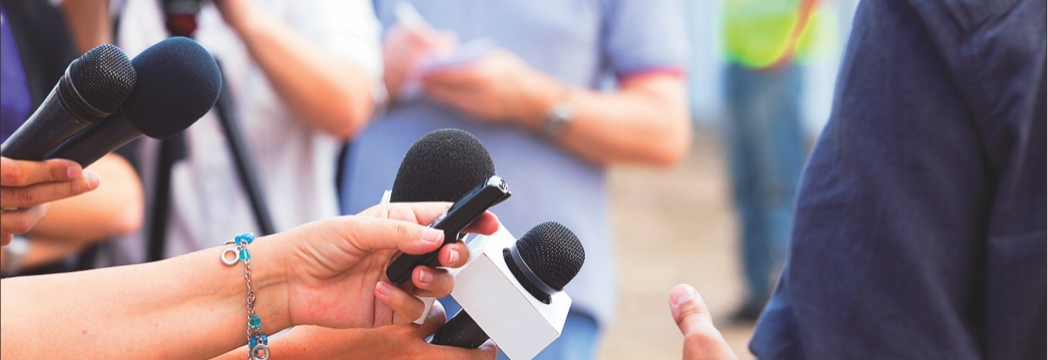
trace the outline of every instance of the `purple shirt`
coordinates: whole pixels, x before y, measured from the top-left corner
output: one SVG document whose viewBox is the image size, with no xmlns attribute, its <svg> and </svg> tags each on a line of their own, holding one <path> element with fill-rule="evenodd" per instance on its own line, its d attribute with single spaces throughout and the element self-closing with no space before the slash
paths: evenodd
<svg viewBox="0 0 1048 360">
<path fill-rule="evenodd" d="M 0 5 L 0 142 L 5 141 L 29 116 L 32 110 L 32 102 L 25 74 L 6 11 Z"/>
</svg>

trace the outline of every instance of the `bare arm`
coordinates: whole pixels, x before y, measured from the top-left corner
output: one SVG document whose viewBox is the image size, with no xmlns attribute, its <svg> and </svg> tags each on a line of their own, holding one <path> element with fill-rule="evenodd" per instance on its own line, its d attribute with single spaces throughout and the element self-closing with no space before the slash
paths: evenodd
<svg viewBox="0 0 1048 360">
<path fill-rule="evenodd" d="M 141 182 L 132 166 L 121 155 L 109 154 L 87 168 L 107 180 L 94 191 L 82 195 L 52 202 L 48 213 L 29 234 L 36 242 L 37 239 L 79 245 L 137 231 L 142 222 L 144 209 Z"/>
<path fill-rule="evenodd" d="M 565 99 L 576 107 L 575 117 L 557 141 L 568 150 L 581 157 L 596 163 L 633 163 L 671 166 L 680 160 L 690 147 L 691 139 L 691 127 L 684 80 L 676 74 L 654 73 L 623 79 L 617 92 L 606 93 L 583 89 L 568 89 Z M 546 79 L 549 83 L 538 87 L 522 100 L 526 107 L 521 113 L 518 122 L 526 128 L 538 131 L 555 99 L 543 95 L 554 93 L 557 85 L 554 79 Z"/>
<path fill-rule="evenodd" d="M 486 57 L 473 66 L 440 70 L 424 76 L 423 83 L 427 95 L 484 121 L 496 123 L 510 123 L 521 127 L 527 131 L 538 132 L 553 104 L 561 100 L 569 101 L 576 108 L 576 114 L 564 133 L 556 139 L 560 145 L 582 158 L 598 164 L 631 163 L 671 166 L 681 159 L 691 144 L 691 126 L 683 77 L 676 73 L 667 71 L 636 75 L 621 80 L 619 90 L 608 93 L 569 86 L 550 76 L 532 68 L 514 55 L 507 52 L 497 52 Z"/>
<path fill-rule="evenodd" d="M 215 1 L 225 20 L 240 36 L 253 59 L 258 64 L 277 93 L 290 110 L 311 126 L 341 138 L 349 138 L 361 130 L 370 116 L 374 106 L 371 90 L 370 78 L 362 67 L 351 61 L 334 57 L 315 47 L 280 20 L 253 7 L 248 0 L 220 0 Z"/>
<path fill-rule="evenodd" d="M 86 355 L 101 358 L 207 358 L 220 355 L 246 343 L 247 318 L 244 264 L 226 266 L 219 261 L 220 248 L 213 248 L 158 262 L 64 274 L 0 279 L 4 293 L 0 302 L 0 358 L 58 358 Z M 431 221 L 446 209 L 447 203 L 378 205 L 358 215 L 320 221 L 257 240 L 247 248 L 251 255 L 251 285 L 256 295 L 255 310 L 261 320 L 261 333 L 270 334 L 292 325 L 316 325 L 341 328 L 372 328 L 391 324 L 396 319 L 421 317 L 424 306 L 416 296 L 439 296 L 423 289 L 393 287 L 383 279 L 384 269 L 398 250 L 416 255 L 438 249 L 443 244 L 443 232 L 420 225 Z M 468 247 L 458 243 L 440 248 L 440 266 L 462 266 L 468 257 Z M 489 213 L 470 226 L 473 231 L 489 234 L 498 229 L 497 219 Z M 454 278 L 435 274 L 433 283 L 442 282 L 441 289 L 451 289 Z M 439 269 L 418 267 L 435 272 Z"/>
<path fill-rule="evenodd" d="M 109 15 L 109 0 L 72 0 L 70 1 L 62 1 L 59 6 L 66 18 L 66 22 L 78 48 L 79 53 L 84 53 L 96 46 L 107 43 L 112 43 L 112 36 L 113 30 Z"/>
</svg>

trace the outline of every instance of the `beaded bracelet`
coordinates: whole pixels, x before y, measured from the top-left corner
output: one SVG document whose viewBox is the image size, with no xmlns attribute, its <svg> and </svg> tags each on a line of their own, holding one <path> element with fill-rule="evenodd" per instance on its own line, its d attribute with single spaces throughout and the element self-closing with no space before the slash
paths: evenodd
<svg viewBox="0 0 1048 360">
<path fill-rule="evenodd" d="M 247 299 L 248 323 L 247 338 L 249 346 L 249 360 L 267 360 L 270 356 L 270 352 L 268 348 L 268 337 L 260 331 L 261 322 L 259 317 L 255 312 L 254 306 L 255 302 L 255 294 L 251 284 L 251 272 L 250 265 L 251 255 L 246 246 L 254 241 L 254 235 L 251 233 L 246 233 L 238 236 L 233 240 L 226 241 L 224 245 L 234 245 L 225 247 L 220 256 L 223 263 L 228 266 L 233 266 L 238 262 L 243 262 L 245 270 L 245 278 L 248 292 Z M 227 253 L 232 253 L 233 258 L 227 257 Z"/>
</svg>

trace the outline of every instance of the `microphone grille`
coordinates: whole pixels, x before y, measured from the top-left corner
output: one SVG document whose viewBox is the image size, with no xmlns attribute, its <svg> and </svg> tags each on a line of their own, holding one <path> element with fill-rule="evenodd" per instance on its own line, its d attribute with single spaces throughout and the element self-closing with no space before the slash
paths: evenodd
<svg viewBox="0 0 1048 360">
<path fill-rule="evenodd" d="M 581 243 L 574 233 L 566 227 L 559 223 L 550 221 L 538 225 L 532 228 L 517 241 L 516 246 L 521 258 L 535 274 L 541 280 L 555 290 L 559 291 L 578 274 L 585 260 L 585 251 Z"/>
<path fill-rule="evenodd" d="M 189 127 L 208 112 L 216 102 L 222 87 L 222 76 L 215 60 L 208 51 L 195 41 L 184 37 L 172 37 L 155 44 L 135 57 L 132 62 L 139 80 L 137 88 L 122 108 L 131 123 L 146 136 L 158 139 L 164 139 L 175 135 Z"/>
<path fill-rule="evenodd" d="M 495 175 L 495 167 L 489 153 L 480 140 L 468 132 L 458 129 L 441 129 L 429 133 L 415 142 L 405 155 L 394 181 L 390 202 L 405 202 L 438 201 L 454 202 L 478 185 Z"/>
<path fill-rule="evenodd" d="M 110 114 L 116 112 L 134 91 L 137 79 L 136 72 L 126 54 L 117 46 L 110 44 L 104 44 L 91 49 L 71 64 L 69 70 L 69 80 L 79 95 L 88 105 L 102 112 Z"/>
</svg>

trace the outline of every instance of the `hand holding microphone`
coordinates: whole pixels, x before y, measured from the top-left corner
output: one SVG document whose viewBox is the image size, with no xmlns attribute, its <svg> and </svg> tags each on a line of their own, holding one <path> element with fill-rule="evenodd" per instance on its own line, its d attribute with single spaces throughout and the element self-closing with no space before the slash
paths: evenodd
<svg viewBox="0 0 1048 360">
<path fill-rule="evenodd" d="M 431 226 L 445 230 L 445 245 L 458 241 L 460 231 L 486 210 L 510 196 L 508 185 L 495 175 L 495 167 L 487 150 L 477 138 L 465 131 L 456 129 L 443 129 L 429 133 L 417 141 L 407 152 L 398 171 L 390 198 L 391 202 L 443 201 L 455 203 Z M 387 278 L 398 284 L 403 284 L 409 279 L 414 268 L 420 265 L 433 265 L 436 259 L 436 251 L 420 255 L 400 255 L 386 270 Z"/>
</svg>

